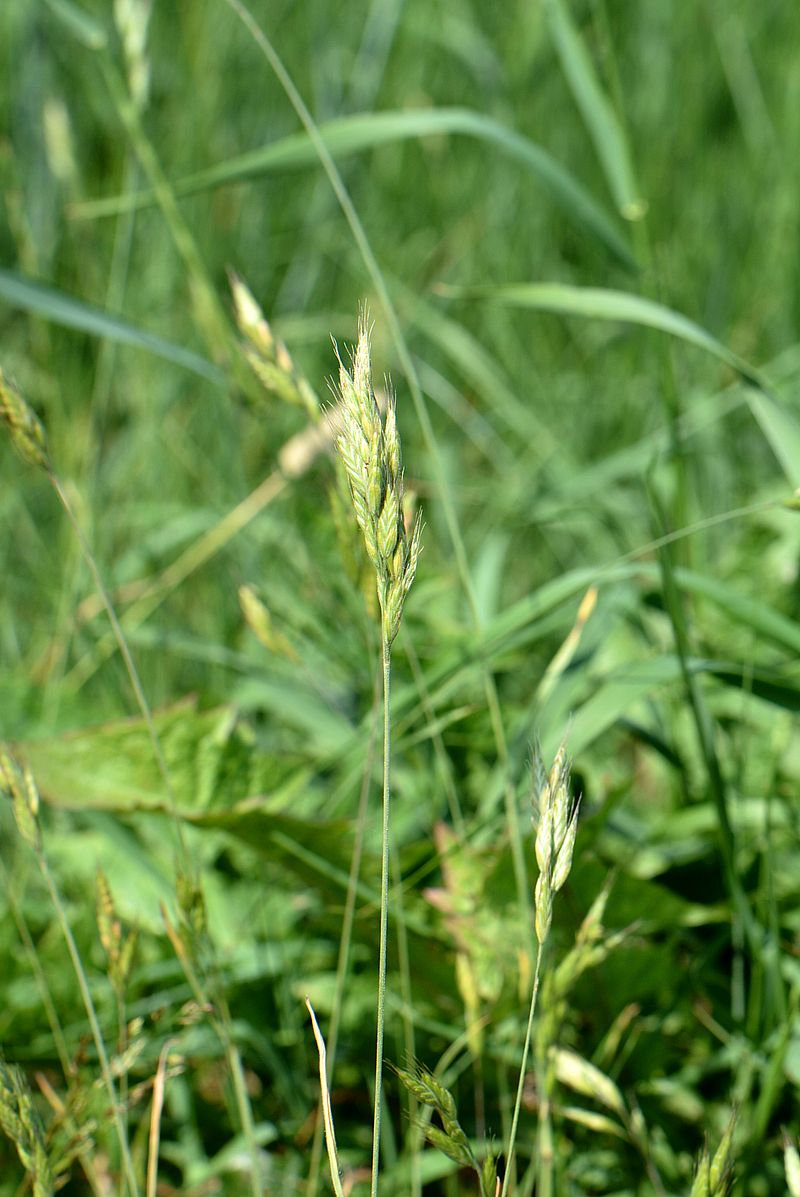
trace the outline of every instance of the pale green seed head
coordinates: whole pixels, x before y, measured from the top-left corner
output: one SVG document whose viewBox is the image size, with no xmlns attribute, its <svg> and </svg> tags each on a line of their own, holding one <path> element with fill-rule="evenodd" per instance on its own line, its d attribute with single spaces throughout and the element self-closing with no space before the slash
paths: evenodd
<svg viewBox="0 0 800 1197">
<path fill-rule="evenodd" d="M 710 1165 L 709 1155 L 707 1149 L 704 1149 L 700 1159 L 691 1190 L 690 1197 L 710 1197 L 709 1177 Z"/>
<path fill-rule="evenodd" d="M 553 895 L 563 887 L 571 868 L 578 821 L 578 804 L 572 800 L 569 787 L 569 765 L 566 753 L 566 741 L 562 740 L 550 772 L 546 774 L 539 749 L 534 754 L 532 814 L 535 831 L 535 852 L 539 875 L 535 893 L 535 927 L 538 941 L 542 944 L 552 922 Z"/>
<path fill-rule="evenodd" d="M 538 828 L 535 841 L 535 852 L 537 864 L 541 874 L 550 870 L 553 853 L 553 811 L 552 804 L 546 800 L 540 809 Z M 549 790 L 545 796 L 549 799 Z"/>
<path fill-rule="evenodd" d="M 11 383 L 0 368 L 0 420 L 6 424 L 14 447 L 23 459 L 30 464 L 45 469 L 50 469 L 44 427 L 17 388 Z"/>
<path fill-rule="evenodd" d="M 399 518 L 399 507 L 396 491 L 388 489 L 386 495 L 384 503 L 378 522 L 378 543 L 383 558 L 390 563 L 389 570 L 393 573 L 395 552 L 400 539 Z"/>
<path fill-rule="evenodd" d="M 562 888 L 571 870 L 572 860 L 578 822 L 578 808 L 576 804 L 571 818 L 563 835 L 563 839 L 558 847 L 553 873 L 552 882 L 554 893 Z"/>
<path fill-rule="evenodd" d="M 789 1136 L 785 1133 L 784 1142 L 784 1166 L 789 1197 L 800 1197 L 800 1155 L 795 1144 Z"/>
<path fill-rule="evenodd" d="M 384 632 L 390 644 L 398 633 L 404 600 L 413 581 L 419 556 L 421 524 L 417 518 L 410 538 L 403 517 L 403 485 L 400 442 L 393 396 L 390 396 L 384 424 L 372 386 L 367 313 L 360 315 L 358 343 L 353 355 L 351 373 L 339 355 L 339 402 L 342 422 L 336 445 L 346 471 L 357 522 L 363 533 L 367 554 L 375 569 Z"/>
<path fill-rule="evenodd" d="M 385 454 L 389 476 L 396 482 L 401 477 L 401 459 L 400 444 L 396 421 L 395 398 L 390 395 L 386 414 L 384 435 L 385 445 Z"/>
<path fill-rule="evenodd" d="M 709 1173 L 709 1197 L 727 1197 L 733 1182 L 733 1168 L 735 1160 L 733 1148 L 733 1142 L 736 1124 L 736 1112 L 734 1111 L 730 1118 L 723 1136 L 711 1162 Z"/>
<path fill-rule="evenodd" d="M 244 281 L 235 271 L 229 270 L 229 279 L 234 306 L 234 316 L 238 329 L 250 344 L 269 361 L 274 360 L 274 336 L 260 306 Z"/>
<path fill-rule="evenodd" d="M 552 923 L 553 903 L 553 893 L 548 874 L 542 871 L 537 880 L 535 890 L 535 931 L 538 942 L 542 945 L 547 938 Z"/>
</svg>

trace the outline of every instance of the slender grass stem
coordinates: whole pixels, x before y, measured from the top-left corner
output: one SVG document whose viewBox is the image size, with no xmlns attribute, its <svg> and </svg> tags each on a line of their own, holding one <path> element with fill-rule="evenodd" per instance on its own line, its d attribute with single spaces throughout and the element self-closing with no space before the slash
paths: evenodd
<svg viewBox="0 0 800 1197">
<path fill-rule="evenodd" d="M 393 919 L 396 934 L 400 993 L 402 1002 L 403 1042 L 406 1061 L 411 1062 L 417 1058 L 411 980 L 411 962 L 407 929 L 404 916 L 403 889 L 400 856 L 395 843 L 390 840 L 391 863 L 392 867 Z M 422 1188 L 420 1153 L 412 1153 L 409 1160 L 410 1176 L 410 1197 L 421 1197 Z M 415 1096 L 409 1090 L 407 1115 L 410 1123 L 415 1124 L 419 1115 L 419 1105 Z"/>
<path fill-rule="evenodd" d="M 201 979 L 185 943 L 171 922 L 166 910 L 162 905 L 161 912 L 167 934 L 189 985 L 200 1008 L 210 1010 L 209 1021 L 224 1051 L 232 1082 L 234 1098 L 243 1137 L 247 1146 L 251 1164 L 251 1190 L 254 1197 L 262 1197 L 261 1170 L 260 1156 L 250 1100 L 248 1096 L 241 1055 L 234 1039 L 229 1008 L 221 987 L 212 977 L 213 991 Z"/>
<path fill-rule="evenodd" d="M 231 509 L 211 528 L 204 533 L 154 578 L 136 598 L 122 617 L 129 632 L 138 629 L 175 589 L 219 552 L 287 488 L 287 478 L 279 471 L 273 471 L 249 494 Z M 116 637 L 112 634 L 98 639 L 92 653 L 77 662 L 65 676 L 65 683 L 77 689 L 84 685 L 106 659 L 110 657 L 118 643 Z"/>
<path fill-rule="evenodd" d="M 356 820 L 356 827 L 340 939 L 334 995 L 326 1055 L 327 1081 L 330 1086 L 335 1060 L 349 964 L 368 805 L 381 703 L 382 679 L 376 672 L 372 720 Z M 318 1119 L 313 1140 L 306 1192 L 306 1197 L 315 1197 L 318 1187 L 324 1125 L 324 1119 Z"/>
<path fill-rule="evenodd" d="M 514 1153 L 528 1057 L 529 1053 L 540 980 L 543 951 L 543 945 L 539 943 L 537 952 L 527 1026 L 521 1061 L 517 1091 L 508 1146 L 506 1152 L 506 1168 L 500 1197 L 507 1197 L 513 1167 Z M 541 1175 L 537 1184 L 537 1195 L 540 1191 Z M 544 1195 L 548 1190 L 543 1188 L 541 1191 Z"/>
<path fill-rule="evenodd" d="M 188 864 L 188 853 L 181 823 L 177 813 L 177 806 L 173 787 L 161 744 L 149 704 L 144 691 L 139 674 L 93 553 L 72 505 L 59 477 L 53 470 L 49 470 L 48 475 L 52 486 L 72 526 L 83 557 L 90 572 L 108 618 L 116 644 L 122 657 L 136 700 L 147 730 L 156 763 L 164 783 L 167 799 L 172 816 L 179 859 L 185 868 Z"/>
<path fill-rule="evenodd" d="M 96 1011 L 79 951 L 64 910 L 61 899 L 43 852 L 39 849 L 36 854 L 38 863 L 52 902 L 72 963 L 91 1031 L 103 1078 L 111 1103 L 113 1119 L 119 1143 L 122 1169 L 129 1197 L 138 1197 L 139 1190 L 119 1100 Z"/>
<path fill-rule="evenodd" d="M 391 662 L 389 639 L 384 625 L 382 632 L 383 700 L 383 772 L 380 930 L 378 982 L 374 1109 L 372 1151 L 371 1197 L 377 1197 L 378 1183 L 382 1105 L 383 1057 L 384 1049 L 388 925 L 388 904 L 390 849 L 390 679 Z"/>
</svg>

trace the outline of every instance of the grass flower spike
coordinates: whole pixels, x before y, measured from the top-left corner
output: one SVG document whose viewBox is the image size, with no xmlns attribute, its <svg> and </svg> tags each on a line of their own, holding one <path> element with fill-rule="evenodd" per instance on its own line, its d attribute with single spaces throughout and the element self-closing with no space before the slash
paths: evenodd
<svg viewBox="0 0 800 1197">
<path fill-rule="evenodd" d="M 316 394 L 306 378 L 296 366 L 286 346 L 276 338 L 260 306 L 243 280 L 233 271 L 228 271 L 237 327 L 243 338 L 242 349 L 247 362 L 266 392 L 291 405 L 304 408 L 314 422 L 320 417 L 320 407 Z"/>
<path fill-rule="evenodd" d="M 46 1145 L 44 1128 L 34 1105 L 31 1092 L 22 1072 L 19 1068 L 0 1059 L 0 1130 L 14 1143 L 20 1160 L 28 1176 L 33 1197 L 51 1197 L 54 1191 L 52 1171 Z"/>
<path fill-rule="evenodd" d="M 536 829 L 535 851 L 539 874 L 535 891 L 535 928 L 538 941 L 542 945 L 547 938 L 552 920 L 553 896 L 563 886 L 570 872 L 577 828 L 579 800 L 572 800 L 569 789 L 569 763 L 566 756 L 566 743 L 562 740 L 549 775 L 545 775 L 541 758 L 537 752 L 534 768 L 534 825 Z"/>
<path fill-rule="evenodd" d="M 383 630 L 390 645 L 399 631 L 404 602 L 414 578 L 419 552 L 421 522 L 418 515 L 409 536 L 403 514 L 403 475 L 394 399 L 391 393 L 384 421 L 372 388 L 369 337 L 366 314 L 361 313 L 359 336 L 350 373 L 340 358 L 339 391 L 342 425 L 336 444 L 347 474 L 356 519 L 363 535 L 367 554 L 375 569 Z"/>
<path fill-rule="evenodd" d="M 5 423 L 9 431 L 12 442 L 22 458 L 29 464 L 49 470 L 49 459 L 47 453 L 46 438 L 43 425 L 15 386 L 11 383 L 0 368 L 0 420 Z"/>
<path fill-rule="evenodd" d="M 577 829 L 579 801 L 572 798 L 565 736 L 560 745 L 548 775 L 538 746 L 534 755 L 533 772 L 532 816 L 535 835 L 535 853 L 539 874 L 534 895 L 534 928 L 538 946 L 531 997 L 516 1098 L 506 1159 L 513 1160 L 517 1129 L 540 981 L 545 944 L 552 924 L 554 894 L 562 888 L 570 872 Z M 553 1137 L 546 1069 L 538 1058 L 539 1111 L 537 1178 L 536 1189 L 537 1197 L 553 1197 L 552 1147 Z M 507 1197 L 511 1174 L 509 1166 L 503 1180 L 502 1197 Z"/>
</svg>

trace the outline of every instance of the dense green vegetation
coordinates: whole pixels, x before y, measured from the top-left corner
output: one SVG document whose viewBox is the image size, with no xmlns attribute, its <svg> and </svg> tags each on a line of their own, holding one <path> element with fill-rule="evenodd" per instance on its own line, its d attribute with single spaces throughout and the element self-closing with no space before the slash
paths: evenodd
<svg viewBox="0 0 800 1197">
<path fill-rule="evenodd" d="M 392 848 L 381 1194 L 477 1194 L 484 1158 L 508 1145 L 536 959 L 532 756 L 550 763 L 565 733 L 581 810 L 570 876 L 555 897 L 507 1192 L 542 1197 L 797 1196 L 800 1072 L 800 834 L 798 514 L 800 478 L 800 190 L 800 10 L 795 5 L 534 0 L 496 10 L 469 0 L 372 0 L 351 4 L 177 0 L 101 0 L 26 0 L 0 5 L 0 366 L 8 435 L 0 443 L 2 793 L 0 865 L 0 1195 L 51 1192 L 48 1170 L 68 1194 L 312 1194 L 330 1191 L 308 994 L 328 1042 L 332 1103 L 344 1192 L 369 1193 L 381 848 L 381 658 L 374 583 L 328 437 L 309 442 L 338 369 L 331 334 L 347 362 L 362 302 L 370 306 L 374 378 L 394 385 L 409 501 L 423 511 L 422 553 L 392 652 Z M 289 355 L 252 371 L 228 273 L 243 277 Z M 21 457 L 26 401 L 47 430 L 47 461 Z M 696 1172 L 726 1134 L 733 1177 Z"/>
</svg>

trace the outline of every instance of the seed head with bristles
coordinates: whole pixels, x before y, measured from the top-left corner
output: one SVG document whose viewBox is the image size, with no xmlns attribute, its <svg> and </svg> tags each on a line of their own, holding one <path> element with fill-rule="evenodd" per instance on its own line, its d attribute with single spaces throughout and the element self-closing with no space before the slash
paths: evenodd
<svg viewBox="0 0 800 1197">
<path fill-rule="evenodd" d="M 14 1143 L 20 1160 L 28 1175 L 34 1197 L 48 1197 L 54 1192 L 52 1170 L 46 1146 L 45 1132 L 26 1079 L 19 1068 L 0 1059 L 0 1130 Z"/>
<path fill-rule="evenodd" d="M 384 421 L 372 387 L 369 336 L 366 313 L 362 313 L 359 324 L 359 335 L 349 371 L 339 356 L 339 382 L 336 394 L 341 418 L 341 429 L 335 442 L 347 476 L 356 520 L 363 535 L 367 554 L 375 570 L 384 633 L 390 645 L 399 630 L 404 602 L 414 578 L 420 547 L 421 522 L 418 516 L 409 535 L 406 527 L 403 510 L 403 472 L 394 396 L 390 393 Z"/>
<path fill-rule="evenodd" d="M 734 1179 L 734 1169 L 735 1159 L 733 1147 L 734 1134 L 736 1129 L 737 1111 L 733 1109 L 721 1141 L 713 1157 L 711 1158 L 707 1144 L 704 1148 L 699 1160 L 691 1191 L 690 1197 L 729 1197 Z"/>
<path fill-rule="evenodd" d="M 38 818 L 40 800 L 37 786 L 30 768 L 19 764 L 4 744 L 0 743 L 0 792 L 11 799 L 17 828 L 23 838 L 34 851 L 38 851 L 41 845 L 41 835 Z"/>
<path fill-rule="evenodd" d="M 32 465 L 46 469 L 50 468 L 44 429 L 40 421 L 14 384 L 10 382 L 0 368 L 0 419 L 8 428 L 13 445 L 25 461 Z"/>
<path fill-rule="evenodd" d="M 535 850 L 539 874 L 535 891 L 535 932 L 540 945 L 547 938 L 552 920 L 553 896 L 563 886 L 570 872 L 578 821 L 579 800 L 572 800 L 569 787 L 569 764 L 566 754 L 566 741 L 562 740 L 549 774 L 545 770 L 538 748 L 534 760 L 533 820 L 536 833 Z"/>
<path fill-rule="evenodd" d="M 286 346 L 276 338 L 259 304 L 243 280 L 232 269 L 229 273 L 236 324 L 243 338 L 241 346 L 248 364 L 265 390 L 291 405 L 303 407 L 314 422 L 320 418 L 320 407 L 316 394 L 305 376 L 295 364 Z"/>
</svg>

